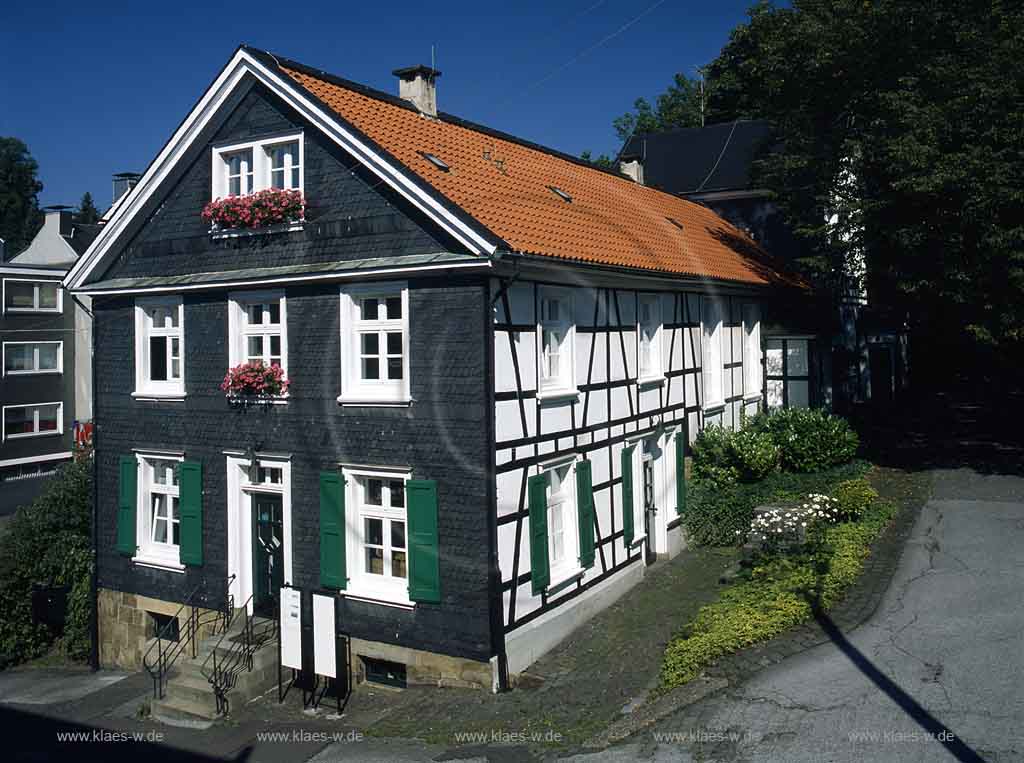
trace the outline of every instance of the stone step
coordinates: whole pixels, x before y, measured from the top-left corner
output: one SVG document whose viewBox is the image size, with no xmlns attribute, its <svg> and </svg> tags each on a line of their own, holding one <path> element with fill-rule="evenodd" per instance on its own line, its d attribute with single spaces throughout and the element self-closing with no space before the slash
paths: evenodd
<svg viewBox="0 0 1024 763">
<path fill-rule="evenodd" d="M 164 699 L 151 701 L 151 716 L 156 720 L 169 725 L 187 728 L 206 729 L 213 725 L 215 714 L 208 712 L 206 703 L 196 703 L 166 694 Z"/>
</svg>

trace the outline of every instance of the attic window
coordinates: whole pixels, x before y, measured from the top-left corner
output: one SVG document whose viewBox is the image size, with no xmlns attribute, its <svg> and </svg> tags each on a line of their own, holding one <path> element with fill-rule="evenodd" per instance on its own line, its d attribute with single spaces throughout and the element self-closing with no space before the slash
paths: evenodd
<svg viewBox="0 0 1024 763">
<path fill-rule="evenodd" d="M 572 203 L 572 197 L 568 193 L 561 189 L 557 187 L 549 185 L 548 188 L 555 194 L 564 201 L 568 203 Z"/>
<path fill-rule="evenodd" d="M 666 217 L 666 220 L 676 227 L 681 231 L 685 231 L 684 225 L 675 219 L 670 217 Z"/>
<path fill-rule="evenodd" d="M 421 156 L 441 170 L 445 172 L 451 171 L 449 165 L 441 159 L 435 155 L 421 151 L 419 152 Z"/>
</svg>

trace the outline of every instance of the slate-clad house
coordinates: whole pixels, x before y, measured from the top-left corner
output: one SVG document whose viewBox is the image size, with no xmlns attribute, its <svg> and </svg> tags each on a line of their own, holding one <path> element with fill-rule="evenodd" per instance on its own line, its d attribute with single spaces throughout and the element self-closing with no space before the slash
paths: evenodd
<svg viewBox="0 0 1024 763">
<path fill-rule="evenodd" d="M 236 604 L 270 612 L 280 583 L 335 592 L 338 628 L 352 636 L 352 652 L 371 674 L 384 663 L 409 681 L 502 686 L 582 621 L 639 582 L 649 561 L 683 548 L 678 512 L 684 509 L 686 444 L 709 422 L 734 423 L 764 398 L 760 317 L 765 304 L 797 289 L 748 237 L 707 209 L 555 152 L 436 111 L 436 71 L 425 67 L 397 70 L 402 97 L 394 97 L 252 48 L 241 47 L 196 104 L 66 280 L 76 293 L 92 296 L 95 319 L 101 661 L 136 666 L 156 616 L 172 613 L 194 588 L 229 586 Z M 210 200 L 269 188 L 300 190 L 306 206 L 301 217 L 254 230 L 213 227 L 199 215 Z M 251 361 L 280 365 L 291 384 L 285 393 L 255 402 L 232 399 L 220 387 L 228 367 Z"/>
</svg>

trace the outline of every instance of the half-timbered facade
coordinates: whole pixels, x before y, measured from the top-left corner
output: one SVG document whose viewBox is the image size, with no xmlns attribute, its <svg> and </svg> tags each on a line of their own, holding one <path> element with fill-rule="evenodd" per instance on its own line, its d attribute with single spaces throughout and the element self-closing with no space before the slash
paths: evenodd
<svg viewBox="0 0 1024 763">
<path fill-rule="evenodd" d="M 435 70 L 399 69 L 403 98 L 390 96 L 245 46 L 238 50 L 67 278 L 68 287 L 93 299 L 95 329 L 99 635 L 103 662 L 136 666 L 156 625 L 201 591 L 204 605 L 229 594 L 237 607 L 272 612 L 281 584 L 334 592 L 338 627 L 351 637 L 358 670 L 371 676 L 383 669 L 410 681 L 502 687 L 575 626 L 638 582 L 651 561 L 681 551 L 687 443 L 708 423 L 734 424 L 761 404 L 764 383 L 760 329 L 765 306 L 798 289 L 749 238 L 706 209 L 575 159 L 436 111 Z M 301 194 L 301 213 L 267 222 L 219 226 L 200 214 L 212 201 L 255 199 L 267 188 Z M 273 370 L 288 383 L 248 398 L 222 379 L 229 368 L 250 364 Z"/>
</svg>

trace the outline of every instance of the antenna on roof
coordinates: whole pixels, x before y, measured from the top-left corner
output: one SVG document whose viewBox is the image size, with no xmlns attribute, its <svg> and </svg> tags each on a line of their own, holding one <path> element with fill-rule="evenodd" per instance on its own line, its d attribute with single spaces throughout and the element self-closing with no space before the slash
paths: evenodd
<svg viewBox="0 0 1024 763">
<path fill-rule="evenodd" d="M 431 68 L 436 70 L 435 51 L 435 46 L 433 43 L 431 46 Z"/>
<path fill-rule="evenodd" d="M 695 66 L 694 68 L 700 79 L 700 100 L 699 104 L 701 124 L 702 129 L 705 125 L 705 112 L 706 104 L 705 81 L 705 76 L 706 66 Z"/>
</svg>

